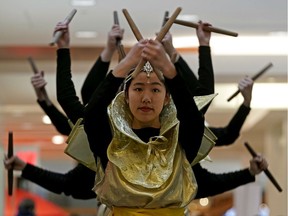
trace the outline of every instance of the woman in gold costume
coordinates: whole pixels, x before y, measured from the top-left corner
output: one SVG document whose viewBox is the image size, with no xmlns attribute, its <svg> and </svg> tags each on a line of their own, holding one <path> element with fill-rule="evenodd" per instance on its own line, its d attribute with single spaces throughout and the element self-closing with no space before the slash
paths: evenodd
<svg viewBox="0 0 288 216">
<path fill-rule="evenodd" d="M 161 43 L 155 40 L 141 40 L 132 48 L 124 59 L 108 74 L 106 78 L 94 93 L 85 110 L 84 127 L 88 137 L 89 143 L 97 164 L 97 174 L 94 189 L 100 202 L 106 204 L 111 210 L 110 215 L 118 216 L 147 215 L 183 216 L 185 208 L 197 194 L 197 184 L 191 166 L 199 150 L 204 131 L 204 117 L 198 109 L 191 94 L 186 88 L 183 79 L 177 74 L 177 69 L 167 56 Z M 147 62 L 141 71 L 128 74 L 141 60 Z M 124 90 L 115 96 L 123 80 L 125 84 Z"/>
</svg>

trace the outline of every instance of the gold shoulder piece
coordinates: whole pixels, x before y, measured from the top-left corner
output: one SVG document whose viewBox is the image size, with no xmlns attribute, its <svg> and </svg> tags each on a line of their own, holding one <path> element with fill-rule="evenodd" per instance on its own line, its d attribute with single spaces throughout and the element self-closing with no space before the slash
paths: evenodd
<svg viewBox="0 0 288 216">
<path fill-rule="evenodd" d="M 199 162 L 208 156 L 209 152 L 211 151 L 215 144 L 215 142 L 217 139 L 217 138 L 209 128 L 205 126 L 205 128 L 202 140 L 201 145 L 198 151 L 197 155 L 191 164 L 192 166 Z"/>
<path fill-rule="evenodd" d="M 194 100 L 199 110 L 203 109 L 203 108 L 211 102 L 212 102 L 212 100 L 219 94 L 217 93 L 213 94 L 200 96 L 194 96 Z"/>
<path fill-rule="evenodd" d="M 83 124 L 81 124 L 83 119 L 79 118 L 73 127 L 66 141 L 67 145 L 68 144 L 64 151 L 65 153 L 80 163 L 93 170 L 96 171 L 96 165 L 95 161 L 94 156 L 90 148 L 87 136 L 85 132 Z"/>
</svg>

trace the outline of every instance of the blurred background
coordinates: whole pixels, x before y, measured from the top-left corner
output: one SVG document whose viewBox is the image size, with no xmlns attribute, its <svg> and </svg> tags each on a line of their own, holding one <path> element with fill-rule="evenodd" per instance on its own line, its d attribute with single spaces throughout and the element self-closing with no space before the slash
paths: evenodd
<svg viewBox="0 0 288 216">
<path fill-rule="evenodd" d="M 241 135 L 232 146 L 212 149 L 210 156 L 213 161 L 203 163 L 210 171 L 219 173 L 241 169 L 248 166 L 251 156 L 244 146 L 244 142 L 248 142 L 256 151 L 265 155 L 269 163 L 270 170 L 283 188 L 280 194 L 264 174 L 257 177 L 256 182 L 214 197 L 193 201 L 189 207 L 193 216 L 234 215 L 238 208 L 247 209 L 249 202 L 258 206 L 260 215 L 282 216 L 287 215 L 287 109 L 288 105 L 287 66 L 288 43 L 287 36 L 287 1 L 283 0 L 271 1 L 267 0 L 257 1 L 227 1 L 223 0 L 191 1 L 185 0 L 179 1 L 165 0 L 165 2 L 158 0 L 137 1 L 133 0 L 116 1 L 108 0 L 78 0 L 40 1 L 0 0 L 0 87 L 0 158 L 7 152 L 8 132 L 13 130 L 14 152 L 26 161 L 49 170 L 64 173 L 74 167 L 75 161 L 64 153 L 66 137 L 59 134 L 51 124 L 43 123 L 44 113 L 36 102 L 36 96 L 30 81 L 33 71 L 26 58 L 32 57 L 38 69 L 44 71 L 47 82 L 46 89 L 54 104 L 59 108 L 56 97 L 56 47 L 49 46 L 56 23 L 63 20 L 74 8 L 78 10 L 70 24 L 72 68 L 72 77 L 79 97 L 81 87 L 88 72 L 106 44 L 107 35 L 113 24 L 113 11 L 118 12 L 120 26 L 125 29 L 123 44 L 126 51 L 136 42 L 135 38 L 121 10 L 127 9 L 144 38 L 152 38 L 160 30 L 166 10 L 171 15 L 179 6 L 183 9 L 177 19 L 192 22 L 203 21 L 211 23 L 213 26 L 238 33 L 238 37 L 212 33 L 211 46 L 215 78 L 215 91 L 218 95 L 211 104 L 205 118 L 210 126 L 226 126 L 242 102 L 242 98 L 240 94 L 228 103 L 227 99 L 237 90 L 237 83 L 246 75 L 252 76 L 270 63 L 274 65 L 255 82 L 253 89 L 252 109 L 241 131 Z M 0 186 L 0 215 L 14 215 L 18 203 L 27 196 L 37 200 L 36 209 L 55 209 L 54 213 L 46 211 L 38 215 L 72 215 L 96 215 L 96 200 L 78 200 L 62 195 L 54 194 L 20 177 L 20 173 L 14 172 L 15 184 L 13 197 L 7 197 L 7 182 L 6 171 L 1 165 L 0 174 L 2 180 Z M 170 30 L 173 36 L 174 45 L 196 74 L 198 69 L 198 43 L 194 28 L 173 24 Z M 117 53 L 112 60 L 111 69 L 118 62 Z"/>
</svg>

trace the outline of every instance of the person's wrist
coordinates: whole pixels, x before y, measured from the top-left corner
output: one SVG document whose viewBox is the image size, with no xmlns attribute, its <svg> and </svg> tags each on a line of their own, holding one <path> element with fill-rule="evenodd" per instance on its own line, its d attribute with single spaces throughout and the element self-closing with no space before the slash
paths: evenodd
<svg viewBox="0 0 288 216">
<path fill-rule="evenodd" d="M 57 43 L 58 49 L 69 49 L 70 48 L 70 44 L 68 43 L 63 43 L 59 42 L 61 43 Z"/>
<path fill-rule="evenodd" d="M 249 107 L 250 107 L 251 101 L 250 100 L 246 101 L 248 100 L 244 100 L 243 103 L 244 106 Z"/>
<path fill-rule="evenodd" d="M 177 74 L 175 67 L 173 64 L 168 64 L 163 68 L 162 69 L 163 74 L 166 78 L 170 79 L 173 79 Z"/>
<path fill-rule="evenodd" d="M 200 42 L 199 45 L 202 46 L 210 46 L 209 42 Z"/>
<path fill-rule="evenodd" d="M 249 172 L 251 176 L 256 176 L 256 172 L 251 168 L 249 168 Z"/>
<path fill-rule="evenodd" d="M 27 163 L 23 163 L 21 167 L 21 170 L 24 170 L 27 165 Z"/>
<path fill-rule="evenodd" d="M 39 94 L 37 94 L 37 99 L 40 101 L 44 101 L 45 99 L 45 97 L 43 95 Z"/>
<path fill-rule="evenodd" d="M 110 49 L 106 48 L 105 48 L 101 54 L 100 56 L 101 56 L 102 61 L 107 62 L 111 61 L 111 59 L 115 50 Z"/>
<path fill-rule="evenodd" d="M 174 51 L 170 57 L 172 63 L 174 63 L 178 61 L 179 57 L 179 55 L 177 51 Z"/>
</svg>

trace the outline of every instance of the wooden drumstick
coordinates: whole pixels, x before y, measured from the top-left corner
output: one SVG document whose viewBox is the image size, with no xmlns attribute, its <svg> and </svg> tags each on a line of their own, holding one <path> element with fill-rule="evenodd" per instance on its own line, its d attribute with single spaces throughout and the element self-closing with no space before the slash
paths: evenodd
<svg viewBox="0 0 288 216">
<path fill-rule="evenodd" d="M 131 17 L 127 10 L 128 9 L 123 9 L 122 11 L 132 31 L 137 40 L 138 41 L 142 39 L 143 39 L 143 38 L 139 30 Z"/>
<path fill-rule="evenodd" d="M 182 10 L 181 7 L 178 7 L 174 12 L 170 18 L 169 18 L 165 24 L 161 29 L 155 40 L 162 41 L 162 40 L 165 36 L 171 27 L 174 22 L 174 21 L 177 17 L 181 11 Z M 132 76 L 138 74 L 145 64 L 146 63 L 145 60 L 142 59 L 137 66 L 134 72 L 133 72 Z M 161 78 L 162 76 L 163 75 L 155 70 L 155 73 L 156 71 L 158 77 Z"/>
<path fill-rule="evenodd" d="M 162 24 L 162 28 L 164 26 L 166 22 L 169 18 L 169 13 L 170 12 L 166 11 L 165 10 L 164 17 Z"/>
<path fill-rule="evenodd" d="M 8 171 L 8 195 L 11 196 L 12 196 L 13 192 L 13 167 L 11 167 Z M 9 159 L 10 158 L 13 156 L 13 132 L 10 131 L 8 135 L 8 151 L 7 155 Z"/>
<path fill-rule="evenodd" d="M 30 66 L 31 66 L 34 73 L 34 74 L 38 73 L 38 70 L 34 61 L 32 57 L 28 57 L 28 62 L 29 60 Z"/>
<path fill-rule="evenodd" d="M 122 39 L 118 38 L 116 40 L 117 51 L 118 49 L 119 61 L 120 61 L 126 56 L 123 45 L 122 46 L 121 40 Z M 114 24 L 119 25 L 119 22 L 118 15 L 117 11 L 114 11 L 113 14 L 114 20 Z"/>
<path fill-rule="evenodd" d="M 124 15 L 127 20 L 129 25 L 137 40 L 138 41 L 142 39 L 143 39 L 143 37 L 138 28 L 134 22 L 130 15 L 126 9 L 124 9 L 122 10 Z M 139 63 L 135 70 L 134 71 L 131 75 L 131 76 L 135 77 L 136 73 L 137 75 L 143 67 L 146 62 L 142 59 Z M 161 73 L 155 68 L 155 72 L 159 78 L 161 77 Z M 142 64 L 142 68 L 141 66 Z"/>
<path fill-rule="evenodd" d="M 237 37 L 238 35 L 238 33 L 222 29 L 210 26 L 203 26 L 203 30 L 205 31 L 217 33 L 226 35 L 231 36 Z M 177 20 L 177 19 L 173 22 L 176 24 L 182 25 L 185 26 L 194 28 L 198 28 L 199 25 L 197 23 L 181 20 Z M 167 17 L 166 19 L 168 19 Z"/>
<path fill-rule="evenodd" d="M 264 170 L 264 172 L 269 179 L 278 190 L 280 192 L 282 192 L 282 189 L 276 180 L 268 169 L 268 168 Z M 257 154 L 247 142 L 244 143 L 245 146 L 248 150 L 252 156 L 252 157 L 256 157 L 257 155 Z"/>
<path fill-rule="evenodd" d="M 254 81 L 257 79 L 266 72 L 269 68 L 273 66 L 272 62 L 271 64 L 270 62 L 269 64 L 253 76 L 252 79 Z M 240 89 L 239 89 L 226 100 L 229 102 L 231 100 L 240 93 Z"/>
<path fill-rule="evenodd" d="M 120 25 L 119 24 L 118 14 L 117 11 L 114 11 L 113 14 L 114 20 L 114 24 Z"/>
<path fill-rule="evenodd" d="M 156 40 L 161 41 L 162 41 L 162 40 L 165 36 L 169 30 L 179 14 L 181 12 L 182 8 L 180 7 L 178 7 L 174 12 L 170 18 L 169 18 L 165 24 L 161 29 L 159 33 L 156 38 Z"/>
<path fill-rule="evenodd" d="M 61 31 L 57 31 L 54 35 L 52 42 L 51 41 L 49 45 L 52 46 L 56 43 L 57 43 L 57 42 L 62 35 L 64 33 Z M 63 22 L 66 24 L 69 24 L 73 18 L 77 11 L 76 9 L 73 9 L 68 15 Z"/>
</svg>

